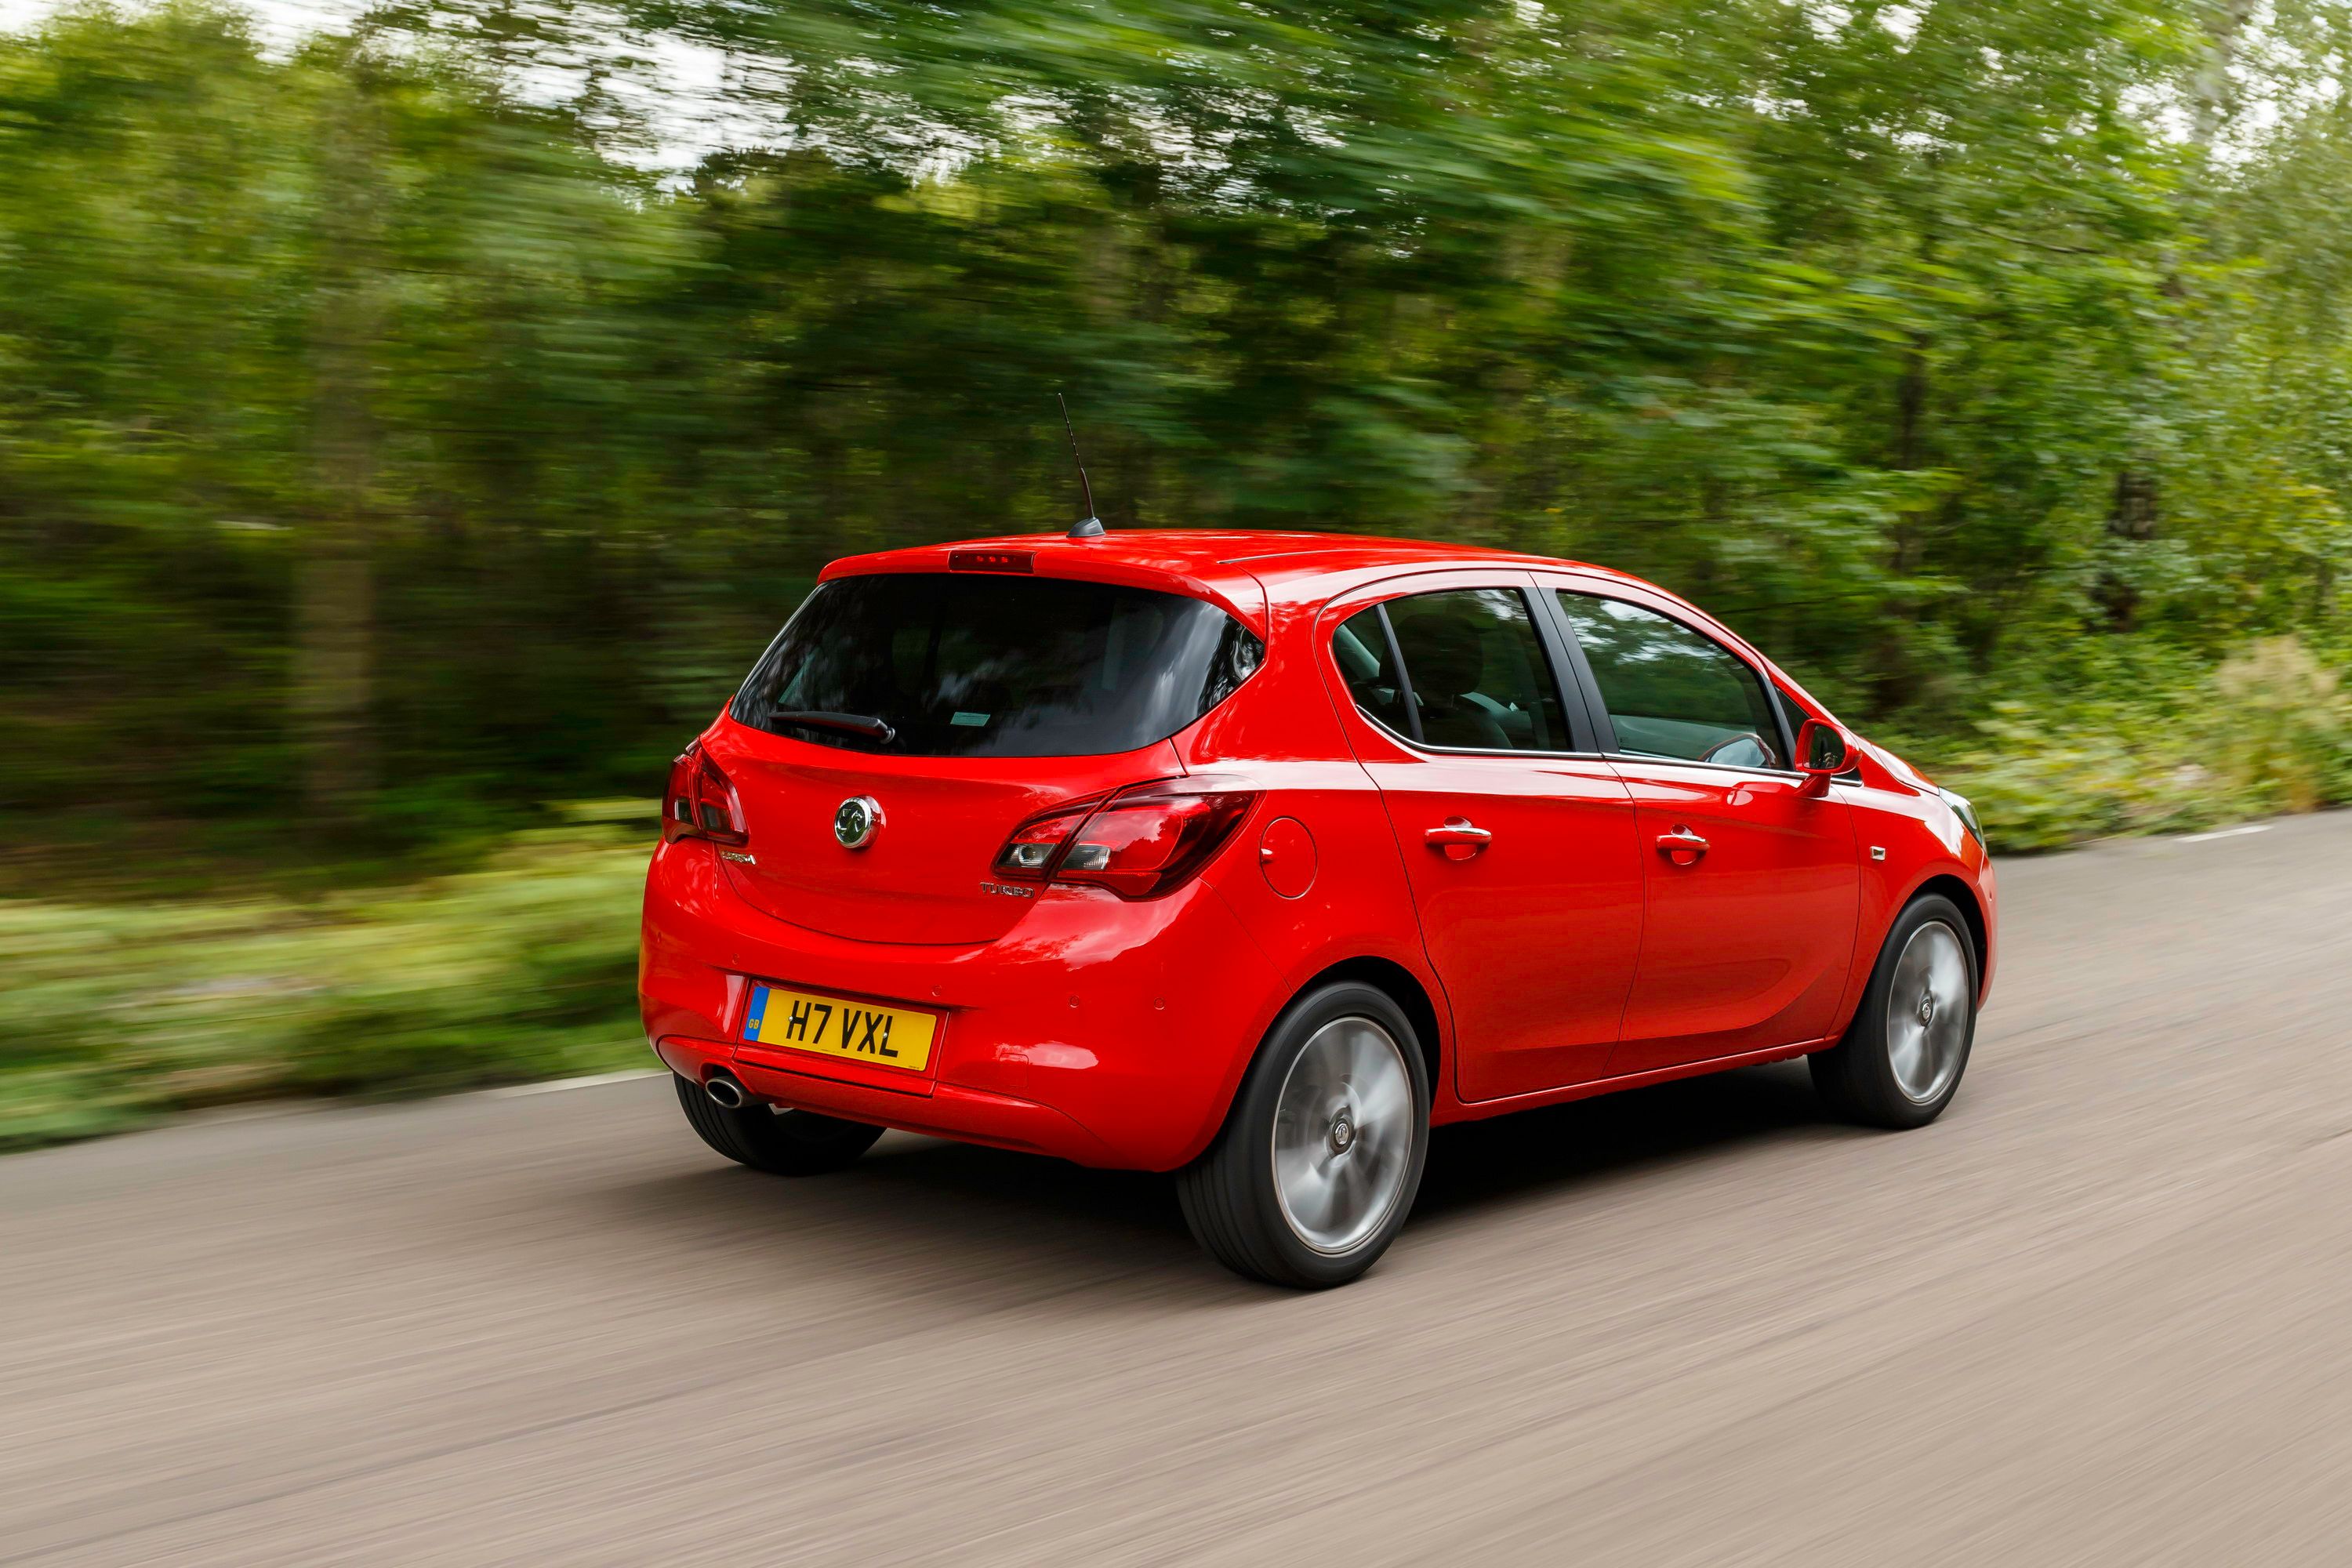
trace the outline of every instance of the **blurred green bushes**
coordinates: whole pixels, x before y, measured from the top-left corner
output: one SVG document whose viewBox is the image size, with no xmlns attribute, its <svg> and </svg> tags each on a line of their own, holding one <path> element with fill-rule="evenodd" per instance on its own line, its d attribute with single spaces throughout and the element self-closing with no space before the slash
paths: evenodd
<svg viewBox="0 0 2352 1568">
<path fill-rule="evenodd" d="M 1975 803 L 1994 849 L 2046 849 L 2111 835 L 2189 831 L 2261 816 L 2352 804 L 2352 706 L 2339 689 L 2338 672 L 2294 637 L 2258 639 L 2209 671 L 2167 660 L 2105 661 L 2075 688 L 2048 686 L 2037 700 L 2003 700 L 1965 739 L 1914 742 L 1914 758 Z"/>
<path fill-rule="evenodd" d="M 91 904 L 31 899 L 0 902 L 0 1148 L 120 1130 L 167 1110 L 289 1096 L 422 1093 L 534 1078 L 651 1065 L 634 1006 L 636 920 L 651 826 L 646 807 L 583 812 L 563 825 L 521 833 L 475 868 L 408 886 L 304 900 L 221 892 L 211 900 L 155 904 Z"/>
</svg>

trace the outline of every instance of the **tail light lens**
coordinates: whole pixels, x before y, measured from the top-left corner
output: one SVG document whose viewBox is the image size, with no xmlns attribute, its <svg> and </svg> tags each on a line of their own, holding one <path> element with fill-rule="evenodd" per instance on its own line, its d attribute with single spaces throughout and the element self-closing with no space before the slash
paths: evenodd
<svg viewBox="0 0 2352 1568">
<path fill-rule="evenodd" d="M 993 863 L 996 875 L 1012 879 L 1102 886 L 1127 899 L 1148 899 L 1174 889 L 1202 868 L 1250 812 L 1258 792 L 1234 789 L 1210 779 L 1161 781 L 1130 787 L 1108 797 L 1067 804 L 1024 821 L 1009 837 Z"/>
<path fill-rule="evenodd" d="M 1046 880 L 1055 861 L 1066 847 L 1072 833 L 1104 802 L 1099 796 L 1066 805 L 1028 818 L 1014 829 L 996 858 L 994 868 L 1001 877 L 1036 881 Z"/>
<path fill-rule="evenodd" d="M 674 762 L 664 800 L 662 831 L 665 843 L 697 837 L 722 845 L 738 846 L 748 843 L 748 831 L 736 793 L 721 770 L 695 744 Z"/>
</svg>

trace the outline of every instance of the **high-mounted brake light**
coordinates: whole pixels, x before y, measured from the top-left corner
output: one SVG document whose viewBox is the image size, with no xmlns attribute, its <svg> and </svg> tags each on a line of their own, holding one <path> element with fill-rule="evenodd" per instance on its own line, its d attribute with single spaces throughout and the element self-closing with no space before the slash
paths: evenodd
<svg viewBox="0 0 2352 1568">
<path fill-rule="evenodd" d="M 1023 574 L 1034 574 L 1034 552 L 986 549 L 969 549 L 950 552 L 949 565 L 950 571 L 965 571 Z"/>
<path fill-rule="evenodd" d="M 740 846 L 748 843 L 748 831 L 739 801 L 729 779 L 696 743 L 674 762 L 664 800 L 662 829 L 665 843 L 699 837 L 723 846 Z"/>
<path fill-rule="evenodd" d="M 1136 785 L 1102 799 L 1068 803 L 1026 819 L 1011 835 L 993 863 L 996 876 L 1012 879 L 1097 885 L 1129 900 L 1155 897 L 1172 890 L 1198 872 L 1230 837 L 1255 803 L 1257 792 L 1224 787 L 1213 779 L 1183 779 Z"/>
</svg>

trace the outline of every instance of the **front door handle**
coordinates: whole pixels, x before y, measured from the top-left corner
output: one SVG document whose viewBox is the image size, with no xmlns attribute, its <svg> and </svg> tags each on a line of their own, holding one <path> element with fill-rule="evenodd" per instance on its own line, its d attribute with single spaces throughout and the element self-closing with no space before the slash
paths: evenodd
<svg viewBox="0 0 2352 1568">
<path fill-rule="evenodd" d="M 1493 839 L 1491 831 L 1474 826 L 1465 817 L 1448 817 L 1443 826 L 1427 829 L 1424 839 L 1432 848 L 1440 850 L 1451 859 L 1465 860 L 1482 852 Z"/>
<path fill-rule="evenodd" d="M 1678 867 L 1694 865 L 1705 855 L 1709 847 L 1708 840 L 1684 826 L 1677 825 L 1672 832 L 1659 836 L 1656 841 L 1658 850 Z"/>
</svg>

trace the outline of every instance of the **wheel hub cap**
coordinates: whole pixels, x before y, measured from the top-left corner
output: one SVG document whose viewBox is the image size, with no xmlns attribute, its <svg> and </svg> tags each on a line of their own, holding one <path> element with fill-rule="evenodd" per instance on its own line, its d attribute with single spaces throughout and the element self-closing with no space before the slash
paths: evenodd
<svg viewBox="0 0 2352 1568">
<path fill-rule="evenodd" d="M 1916 1103 L 1929 1103 L 1945 1092 L 1959 1070 L 1968 1040 L 1969 975 L 1961 937 L 1941 921 L 1932 921 L 1914 931 L 1899 955 L 1888 994 L 1885 1035 L 1892 1074 L 1900 1091 Z"/>
<path fill-rule="evenodd" d="M 1302 1242 L 1318 1252 L 1342 1254 L 1360 1245 L 1388 1220 L 1402 1194 L 1416 1135 L 1417 1105 L 1401 1047 L 1386 1029 L 1367 1017 L 1337 1018 L 1314 1033 L 1291 1065 L 1277 1099 L 1271 1152 L 1276 1193 L 1285 1219 Z"/>
</svg>

